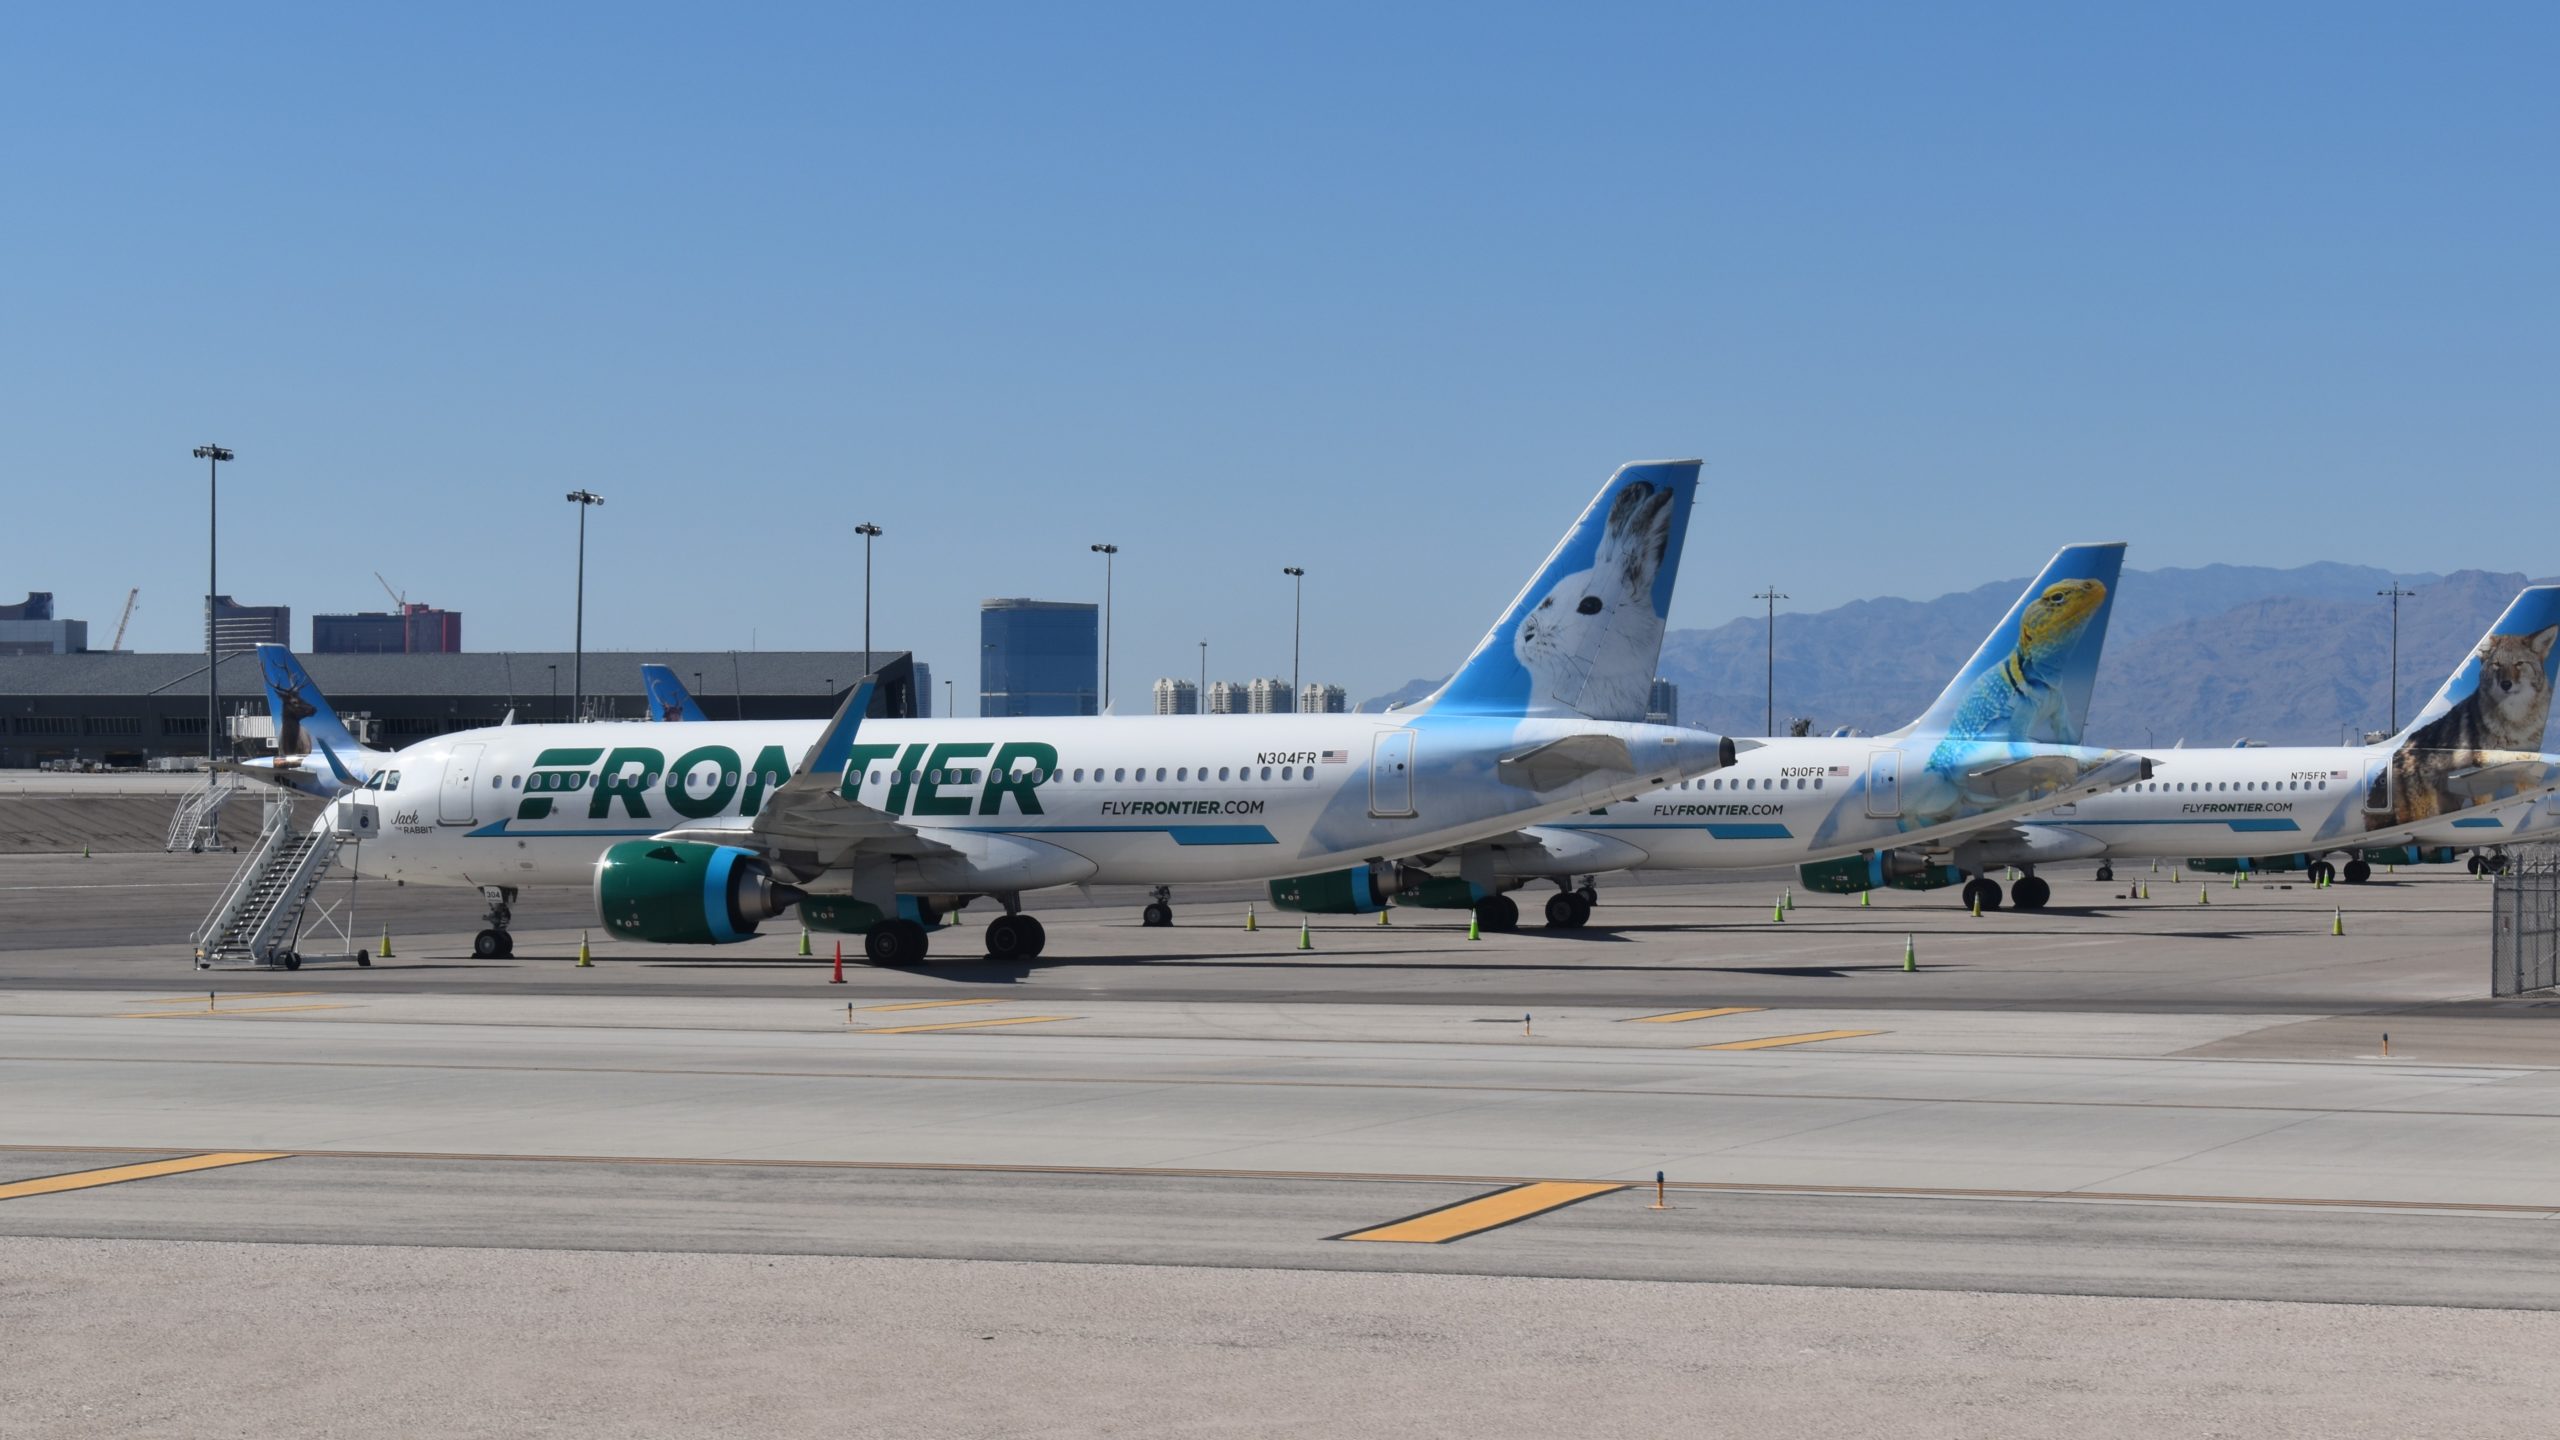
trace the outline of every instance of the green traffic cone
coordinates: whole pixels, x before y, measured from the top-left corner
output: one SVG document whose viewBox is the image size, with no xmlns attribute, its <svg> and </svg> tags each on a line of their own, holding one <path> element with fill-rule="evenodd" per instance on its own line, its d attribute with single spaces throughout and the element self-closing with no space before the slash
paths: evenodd
<svg viewBox="0 0 2560 1440">
<path fill-rule="evenodd" d="M 1902 967 L 1905 972 L 1916 972 L 1916 950 L 1912 935 L 1907 932 Z"/>
</svg>

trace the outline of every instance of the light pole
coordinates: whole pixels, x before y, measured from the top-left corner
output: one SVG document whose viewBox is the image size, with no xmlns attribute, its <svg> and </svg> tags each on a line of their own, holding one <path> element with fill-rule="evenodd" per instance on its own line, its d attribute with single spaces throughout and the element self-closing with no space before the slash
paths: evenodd
<svg viewBox="0 0 2560 1440">
<path fill-rule="evenodd" d="M 950 678 L 946 678 L 946 718 L 956 718 L 956 681 Z"/>
<path fill-rule="evenodd" d="M 208 699 L 207 766 L 209 787 L 215 780 L 216 738 L 219 732 L 218 657 L 216 645 L 218 580 L 218 467 L 220 463 L 235 460 L 234 452 L 217 444 L 206 444 L 194 448 L 192 456 L 208 460 L 208 585 L 205 604 Z"/>
<path fill-rule="evenodd" d="M 573 708 L 583 716 L 583 594 L 584 542 L 587 509 L 604 503 L 603 497 L 584 488 L 566 493 L 565 500 L 577 505 L 579 520 L 573 667 Z"/>
<path fill-rule="evenodd" d="M 2412 596 L 2417 592 L 2401 587 L 2395 579 L 2388 589 L 2375 592 L 2378 597 L 2387 597 L 2391 603 L 2390 688 L 2390 733 L 2397 735 L 2399 728 L 2397 722 L 2397 651 L 2398 615 L 2401 599 Z"/>
<path fill-rule="evenodd" d="M 856 533 L 864 538 L 865 557 L 863 675 L 871 673 L 871 650 L 872 542 L 885 532 L 880 526 L 868 522 L 856 525 Z"/>
<path fill-rule="evenodd" d="M 1774 719 L 1774 606 L 1777 600 L 1792 598 L 1780 592 L 1771 584 L 1765 591 L 1752 597 L 1767 602 L 1768 608 L 1767 632 L 1766 693 L 1765 735 L 1775 736 Z"/>
<path fill-rule="evenodd" d="M 1104 635 L 1101 707 L 1104 713 L 1109 713 L 1111 690 L 1111 633 L 1113 570 L 1114 560 L 1119 549 L 1116 544 L 1098 543 L 1090 546 L 1091 551 L 1105 555 L 1106 564 L 1106 596 L 1104 610 Z"/>
<path fill-rule="evenodd" d="M 1204 637 L 1199 643 L 1200 658 L 1198 687 L 1195 694 L 1195 715 L 1206 715 L 1206 652 L 1208 643 Z"/>
<path fill-rule="evenodd" d="M 1291 707 L 1294 711 L 1300 708 L 1300 641 L 1302 632 L 1303 580 L 1305 573 L 1303 568 L 1291 566 L 1283 568 L 1283 573 L 1294 581 Z"/>
</svg>

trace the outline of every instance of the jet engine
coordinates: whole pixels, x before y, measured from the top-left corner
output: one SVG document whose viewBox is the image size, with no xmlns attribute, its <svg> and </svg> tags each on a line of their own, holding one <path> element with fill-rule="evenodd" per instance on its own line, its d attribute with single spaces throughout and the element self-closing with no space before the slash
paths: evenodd
<svg viewBox="0 0 2560 1440">
<path fill-rule="evenodd" d="M 1922 891 L 1955 885 L 1964 881 L 1963 873 L 1952 865 L 1929 862 L 1917 853 L 1902 851 L 1864 852 L 1862 854 L 1800 865 L 1800 876 L 1808 889 L 1820 893 L 1853 894 L 1885 887 Z"/>
<path fill-rule="evenodd" d="M 1276 907 L 1312 914 L 1370 914 L 1385 909 L 1391 899 L 1409 889 L 1408 879 L 1418 884 L 1429 879 L 1421 872 L 1380 860 L 1362 866 L 1269 882 L 1270 898 Z"/>
<path fill-rule="evenodd" d="M 678 841 L 633 841 L 610 846 L 596 863 L 593 882 L 594 901 L 603 926 L 624 939 L 667 944 L 723 944 L 751 938 L 760 922 L 779 916 L 806 897 L 800 889 L 775 879 L 763 861 L 743 848 Z"/>
</svg>

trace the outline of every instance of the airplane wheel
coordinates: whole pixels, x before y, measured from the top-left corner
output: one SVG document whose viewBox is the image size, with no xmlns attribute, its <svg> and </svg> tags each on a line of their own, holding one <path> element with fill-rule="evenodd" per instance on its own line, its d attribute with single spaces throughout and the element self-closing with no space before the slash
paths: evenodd
<svg viewBox="0 0 2560 1440">
<path fill-rule="evenodd" d="M 2467 868 L 2470 873 L 2476 876 L 2482 873 L 2485 867 L 2483 858 L 2476 854 L 2467 857 Z"/>
<path fill-rule="evenodd" d="M 2001 906 L 2002 890 L 1998 883 L 1983 878 L 1966 882 L 1960 896 L 1968 911 L 1978 904 L 1985 913 L 1996 910 Z"/>
<path fill-rule="evenodd" d="M 1600 901 L 1596 888 L 1587 881 L 1575 893 L 1587 909 L 1596 908 Z"/>
<path fill-rule="evenodd" d="M 1546 899 L 1544 909 L 1545 927 L 1551 929 L 1577 929 L 1587 917 L 1587 910 L 1579 906 L 1577 897 L 1569 892 L 1560 892 Z"/>
<path fill-rule="evenodd" d="M 890 966 L 899 964 L 900 940 L 889 923 L 874 926 L 864 934 L 862 943 L 866 959 L 875 965 Z"/>
<path fill-rule="evenodd" d="M 2011 898 L 2017 907 L 2023 910 L 2040 910 L 2049 903 L 2051 893 L 2049 883 L 2034 875 L 2019 880 L 2011 888 Z"/>
<path fill-rule="evenodd" d="M 296 971 L 301 967 L 301 957 L 296 953 L 289 952 L 282 957 L 280 962 L 285 970 Z"/>
<path fill-rule="evenodd" d="M 1142 913 L 1142 926 L 1146 928 L 1169 928 L 1174 921 L 1170 906 L 1159 902 L 1147 904 Z"/>
<path fill-rule="evenodd" d="M 2305 869 L 2306 880 L 2314 886 L 2321 885 L 2334 878 L 2334 867 L 2324 861 L 2312 861 Z"/>
<path fill-rule="evenodd" d="M 1045 949 L 1045 927 L 1036 917 L 1026 914 L 1014 916 L 1017 927 L 1025 937 L 1025 946 L 1022 952 L 1023 958 L 1037 959 Z"/>
<path fill-rule="evenodd" d="M 1001 915 L 990 921 L 984 931 L 985 948 L 990 958 L 1000 960 L 1026 959 L 1025 950 L 1029 937 L 1016 915 Z"/>
<path fill-rule="evenodd" d="M 2365 883 L 2370 879 L 2371 869 L 2369 863 L 2359 859 L 2348 861 L 2343 870 L 2343 878 L 2348 884 L 2357 885 Z"/>
<path fill-rule="evenodd" d="M 2096 871 L 2094 879 L 2101 883 L 2110 883 L 2116 878 L 2111 865 L 2101 864 Z"/>
<path fill-rule="evenodd" d="M 1593 913 L 1593 906 L 1577 893 L 1572 896 L 1574 911 L 1572 927 L 1578 929 L 1587 926 Z"/>
<path fill-rule="evenodd" d="M 1519 920 L 1518 907 L 1508 895 L 1495 895 L 1478 902 L 1475 908 L 1475 915 L 1481 930 L 1510 931 L 1517 928 Z"/>
<path fill-rule="evenodd" d="M 474 958 L 488 959 L 505 957 L 511 950 L 505 932 L 489 929 L 485 929 L 475 935 L 473 943 Z"/>
<path fill-rule="evenodd" d="M 2502 853 L 2489 858 L 2487 865 L 2489 873 L 2499 875 L 2507 873 L 2509 864 L 2508 857 Z"/>
<path fill-rule="evenodd" d="M 371 957 L 359 953 L 355 958 L 360 968 L 371 968 L 373 962 Z"/>
</svg>

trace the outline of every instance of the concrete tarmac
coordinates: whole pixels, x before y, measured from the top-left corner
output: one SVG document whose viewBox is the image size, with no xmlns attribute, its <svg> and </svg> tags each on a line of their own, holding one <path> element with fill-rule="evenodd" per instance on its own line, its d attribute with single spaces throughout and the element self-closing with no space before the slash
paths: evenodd
<svg viewBox="0 0 2560 1440">
<path fill-rule="evenodd" d="M 0 861 L 0 1293 L 29 1324 L 0 1385 L 14 1434 L 323 1430 L 352 1414 L 377 1431 L 1060 1433 L 1549 1434 L 1563 1424 L 1939 1435 L 2532 1429 L 2555 1396 L 2540 1372 L 2500 1360 L 2550 1343 L 2560 1292 L 2548 1230 L 2560 1206 L 2560 1008 L 2485 1000 L 2487 884 L 2440 873 L 2328 890 L 2151 879 L 2152 900 L 2065 874 L 2046 913 L 1969 916 L 1943 895 L 1807 896 L 1774 920 L 1783 875 L 1609 886 L 1594 930 L 1465 939 L 1455 916 L 1335 917 L 1241 929 L 1250 890 L 1179 895 L 1176 928 L 1140 929 L 1135 892 L 1041 900 L 1051 953 L 1027 967 L 974 959 L 983 912 L 935 936 L 939 961 L 903 972 L 798 959 L 796 930 L 716 952 L 599 944 L 593 968 L 573 966 L 583 896 L 526 896 L 514 961 L 470 961 L 475 896 L 366 884 L 359 915 L 394 924 L 396 956 L 367 968 L 195 972 L 178 937 L 231 871 L 226 856 Z"/>
</svg>

